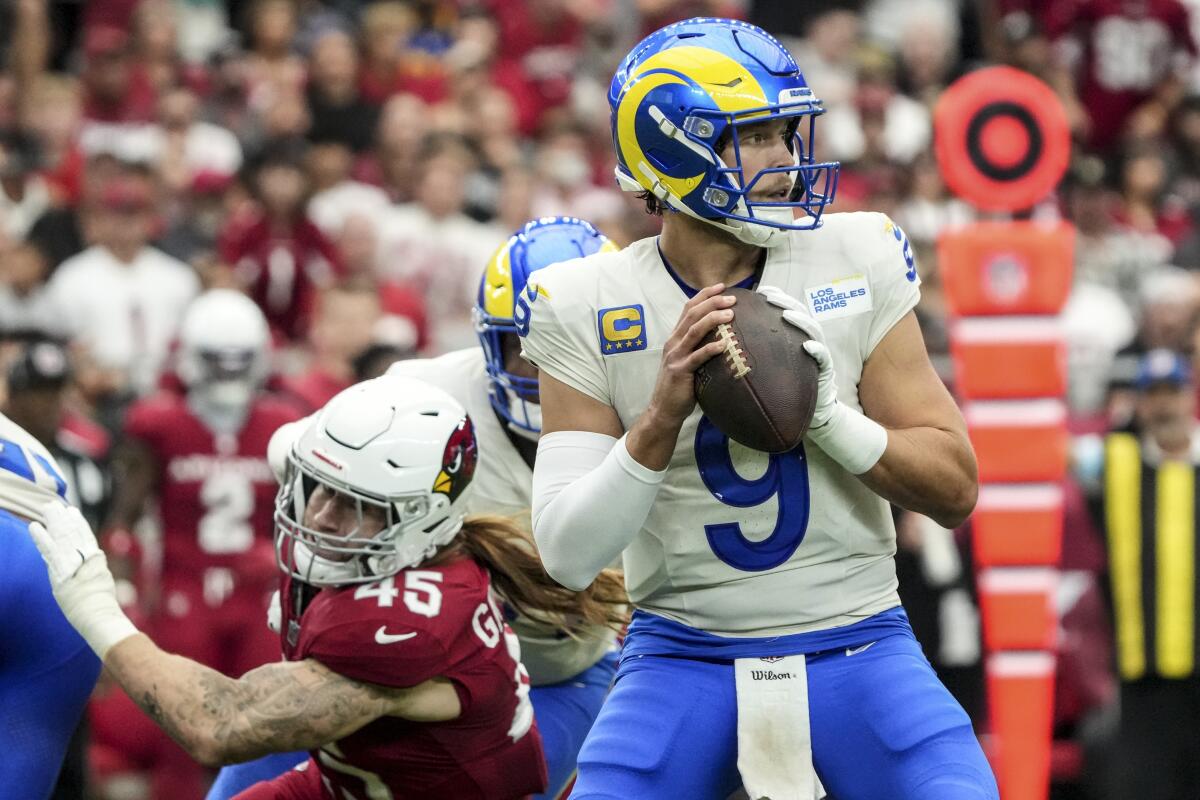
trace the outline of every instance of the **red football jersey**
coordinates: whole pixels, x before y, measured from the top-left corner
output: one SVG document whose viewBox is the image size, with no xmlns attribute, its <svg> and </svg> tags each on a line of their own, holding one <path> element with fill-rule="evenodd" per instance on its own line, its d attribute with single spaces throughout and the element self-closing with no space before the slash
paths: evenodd
<svg viewBox="0 0 1200 800">
<path fill-rule="evenodd" d="M 264 568 L 273 569 L 273 512 L 277 483 L 265 457 L 270 436 L 281 426 L 301 417 L 293 405 L 265 396 L 256 400 L 241 431 L 235 435 L 216 435 L 191 412 L 183 395 L 163 392 L 138 401 L 127 410 L 124 433 L 150 447 L 160 468 L 158 494 L 163 530 L 163 574 L 179 572 L 194 576 L 209 567 L 225 567 L 237 574 L 262 574 Z"/>
<path fill-rule="evenodd" d="M 1172 74 L 1183 75 L 1198 51 L 1191 35 L 1189 11 L 1179 0 L 1062 0 L 1051 4 L 1042 13 L 1048 36 L 1052 39 L 1074 36 L 1084 59 L 1079 80 L 1079 99 L 1088 112 L 1092 125 L 1088 145 L 1103 152 L 1115 144 L 1130 114 L 1151 97 L 1161 82 Z"/>
<path fill-rule="evenodd" d="M 314 659 L 347 678 L 393 687 L 412 687 L 439 675 L 453 680 L 463 713 L 451 722 L 419 723 L 393 717 L 381 718 L 339 741 L 311 753 L 334 797 L 390 796 L 399 799 L 505 800 L 543 791 L 547 783 L 546 767 L 529 697 L 529 679 L 519 660 L 519 646 L 492 599 L 488 572 L 473 559 L 463 558 L 436 567 L 410 569 L 372 584 L 316 590 L 290 578 L 283 579 L 282 647 L 287 660 Z"/>
<path fill-rule="evenodd" d="M 307 329 L 317 290 L 334 282 L 343 273 L 340 257 L 335 247 L 313 223 L 302 217 L 286 228 L 275 227 L 265 216 L 256 216 L 231 222 L 221 236 L 218 247 L 222 259 L 232 266 L 266 316 L 273 330 L 290 339 L 301 339 Z"/>
</svg>

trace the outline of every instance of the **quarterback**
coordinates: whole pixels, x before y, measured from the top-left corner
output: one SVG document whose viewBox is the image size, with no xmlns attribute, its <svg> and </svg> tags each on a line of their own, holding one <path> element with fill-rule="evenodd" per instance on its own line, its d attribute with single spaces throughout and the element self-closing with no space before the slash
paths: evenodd
<svg viewBox="0 0 1200 800">
<path fill-rule="evenodd" d="M 32 522 L 28 529 L 49 568 L 51 588 L 64 614 L 134 701 L 204 765 L 254 759 L 268 753 L 304 749 L 312 756 L 298 768 L 240 793 L 241 800 L 317 800 L 329 797 L 518 799 L 546 788 L 546 771 L 518 643 L 493 600 L 492 585 L 520 613 L 558 618 L 575 612 L 577 624 L 615 624 L 615 606 L 555 585 L 544 574 L 521 531 L 501 518 L 463 515 L 479 453 L 472 422 L 460 404 L 439 389 L 415 380 L 386 375 L 344 390 L 314 417 L 291 446 L 276 503 L 276 554 L 282 571 L 280 635 L 285 661 L 262 666 L 235 680 L 184 657 L 164 652 L 134 627 L 118 606 L 104 555 L 82 516 L 58 502 L 43 506 L 44 523 Z"/>
<path fill-rule="evenodd" d="M 609 93 L 618 182 L 664 216 L 661 236 L 537 272 L 520 299 L 526 324 L 522 351 L 540 370 L 542 425 L 533 489 L 533 529 L 547 571 L 569 588 L 585 588 L 601 568 L 622 553 L 629 596 L 636 606 L 613 691 L 582 748 L 573 799 L 725 798 L 741 785 L 752 799 L 811 800 L 827 793 L 841 800 L 995 800 L 998 789 L 968 720 L 923 656 L 898 600 L 890 502 L 955 527 L 972 511 L 977 493 L 976 465 L 961 415 L 930 365 L 913 311 L 919 297 L 917 268 L 904 233 L 883 214 L 823 214 L 836 189 L 838 165 L 813 160 L 813 131 L 822 109 L 787 50 L 759 28 L 731 20 L 693 19 L 662 28 L 637 45 L 618 68 Z M 734 314 L 730 286 L 754 287 L 812 339 L 805 347 L 819 366 L 817 407 L 806 440 L 792 452 L 768 456 L 731 443 L 696 407 L 693 371 L 724 348 L 702 337 Z"/>
</svg>

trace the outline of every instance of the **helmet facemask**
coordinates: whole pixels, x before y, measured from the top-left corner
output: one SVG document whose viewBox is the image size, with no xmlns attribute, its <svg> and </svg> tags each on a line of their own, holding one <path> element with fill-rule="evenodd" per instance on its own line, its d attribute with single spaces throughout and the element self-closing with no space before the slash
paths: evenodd
<svg viewBox="0 0 1200 800">
<path fill-rule="evenodd" d="M 726 230 L 745 243 L 760 246 L 772 246 L 782 241 L 782 231 L 819 228 L 821 215 L 836 193 L 840 166 L 837 162 L 815 162 L 812 145 L 815 135 L 816 117 L 824 113 L 818 101 L 811 99 L 791 107 L 768 106 L 734 114 L 701 108 L 690 109 L 681 126 L 676 126 L 652 105 L 649 112 L 663 133 L 702 157 L 707 166 L 702 190 L 685 202 L 659 181 L 648 164 L 640 165 L 643 180 L 651 185 L 650 192 L 668 207 Z M 742 162 L 740 131 L 746 127 L 781 118 L 792 119 L 789 148 L 793 156 L 793 165 L 765 168 L 747 178 Z M 750 197 L 761 181 L 777 173 L 791 176 L 793 188 L 789 198 L 781 201 L 754 201 Z M 617 166 L 618 184 L 626 191 L 642 192 L 646 186 Z M 732 157 L 728 164 L 720 155 L 727 142 L 732 148 Z M 647 158 L 653 162 L 655 151 L 652 147 L 646 151 Z"/>
<path fill-rule="evenodd" d="M 444 512 L 450 501 L 444 494 L 428 493 L 389 498 L 376 497 L 322 476 L 292 453 L 276 499 L 275 513 L 277 562 L 282 570 L 297 579 L 314 586 L 334 586 L 372 582 L 418 564 L 432 556 L 458 532 L 462 524 L 461 516 L 446 516 Z M 321 531 L 304 521 L 315 492 L 321 489 L 338 496 L 337 501 L 353 507 L 356 523 L 346 532 Z"/>
<path fill-rule="evenodd" d="M 779 115 L 765 119 L 761 117 L 730 118 L 726 128 L 733 154 L 732 165 L 727 165 L 718 155 L 718 175 L 725 177 L 730 185 L 726 188 L 720 186 L 720 181 L 706 190 L 704 200 L 715 208 L 725 209 L 722 219 L 757 225 L 767 225 L 775 228 L 805 230 L 819 226 L 822 212 L 835 193 L 840 165 L 832 163 L 814 163 L 811 144 L 815 133 L 816 112 L 789 115 Z M 745 127 L 762 123 L 780 116 L 790 119 L 787 133 L 789 150 L 794 158 L 791 166 L 763 168 L 747 181 L 742 164 L 740 131 Z M 775 202 L 750 199 L 759 183 L 775 174 L 787 175 L 791 181 L 791 191 L 785 200 Z M 801 125 L 807 121 L 807 137 L 802 137 L 799 132 Z M 806 215 L 797 220 L 795 210 L 803 211 Z M 727 191 L 732 197 L 722 197 L 721 191 Z M 719 142 L 716 152 L 724 149 Z"/>
<path fill-rule="evenodd" d="M 540 269 L 600 252 L 613 252 L 618 248 L 589 223 L 573 217 L 549 217 L 531 221 L 496 250 L 484 271 L 473 313 L 474 326 L 484 352 L 485 367 L 489 378 L 489 397 L 492 407 L 513 433 L 534 442 L 541 433 L 541 413 L 536 372 L 533 376 L 515 373 L 509 368 L 520 355 L 520 337 L 528 332 L 530 305 L 537 301 L 540 290 L 530 277 Z"/>
<path fill-rule="evenodd" d="M 262 354 L 254 349 L 227 348 L 200 350 L 184 355 L 195 364 L 187 370 L 189 390 L 203 395 L 206 402 L 218 407 L 237 408 L 249 405 L 262 382 L 264 375 Z"/>
<path fill-rule="evenodd" d="M 541 411 L 539 403 L 538 378 L 515 374 L 507 369 L 508 356 L 512 351 L 512 343 L 519 343 L 517 326 L 512 321 L 488 317 L 476 308 L 475 325 L 485 356 L 485 368 L 490 379 L 489 398 L 493 407 L 516 434 L 536 441 L 541 431 Z"/>
</svg>

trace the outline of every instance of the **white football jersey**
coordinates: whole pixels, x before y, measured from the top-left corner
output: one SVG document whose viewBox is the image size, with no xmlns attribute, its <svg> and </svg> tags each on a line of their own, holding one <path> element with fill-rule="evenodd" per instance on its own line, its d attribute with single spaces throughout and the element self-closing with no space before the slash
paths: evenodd
<svg viewBox="0 0 1200 800">
<path fill-rule="evenodd" d="M 467 509 L 467 514 L 496 514 L 511 517 L 525 530 L 531 530 L 530 519 L 532 472 L 506 434 L 489 400 L 489 384 L 482 347 L 474 347 L 449 353 L 436 358 L 400 361 L 390 367 L 388 373 L 422 380 L 446 391 L 464 406 L 473 423 L 479 448 L 479 459 L 472 482 L 473 488 Z M 615 634 L 607 629 L 595 631 L 595 635 L 582 640 L 565 637 L 553 626 L 519 616 L 511 623 L 521 642 L 522 659 L 534 685 L 553 684 L 573 677 L 594 664 L 611 649 Z"/>
<path fill-rule="evenodd" d="M 773 636 L 807 632 L 851 624 L 899 604 L 894 563 L 895 532 L 888 503 L 809 442 L 791 453 L 770 456 L 731 442 L 696 409 L 684 424 L 660 491 L 644 527 L 623 554 L 629 596 L 642 609 L 711 633 L 730 636 Z M 650 402 L 665 343 L 689 297 L 660 255 L 656 238 L 648 238 L 616 253 L 604 253 L 542 269 L 531 279 L 537 290 L 524 293 L 531 318 L 523 349 L 527 358 L 553 377 L 614 408 L 628 430 Z M 919 300 L 919 280 L 908 239 L 890 219 L 878 213 L 825 214 L 819 230 L 791 232 L 783 244 L 768 250 L 760 284 L 777 286 L 807 304 L 821 325 L 833 359 L 840 400 L 859 411 L 858 386 L 864 364 L 879 341 Z"/>
<path fill-rule="evenodd" d="M 61 499 L 65 495 L 66 487 L 62 477 L 62 471 L 49 451 L 29 433 L 0 413 L 0 509 L 9 511 L 30 520 L 42 520 L 41 510 L 45 503 L 57 497 Z"/>
</svg>

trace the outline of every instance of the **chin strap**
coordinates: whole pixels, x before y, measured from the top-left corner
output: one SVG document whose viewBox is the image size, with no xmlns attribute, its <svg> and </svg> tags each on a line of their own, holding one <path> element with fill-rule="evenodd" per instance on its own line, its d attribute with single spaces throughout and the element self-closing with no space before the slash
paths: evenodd
<svg viewBox="0 0 1200 800">
<path fill-rule="evenodd" d="M 618 166 L 614 170 L 618 184 L 623 191 L 632 192 L 648 191 L 667 207 L 725 231 L 744 243 L 768 248 L 780 245 L 786 240 L 787 230 L 769 225 L 722 217 L 711 219 L 698 214 L 667 188 L 657 177 L 645 161 L 638 163 L 638 169 L 651 185 L 649 190 Z M 755 212 L 760 216 L 780 224 L 791 224 L 795 220 L 789 207 L 768 207 Z M 737 204 L 738 211 L 745 216 L 750 216 L 745 200 L 741 198 Z M 722 161 L 718 160 L 718 165 L 725 167 Z"/>
</svg>

